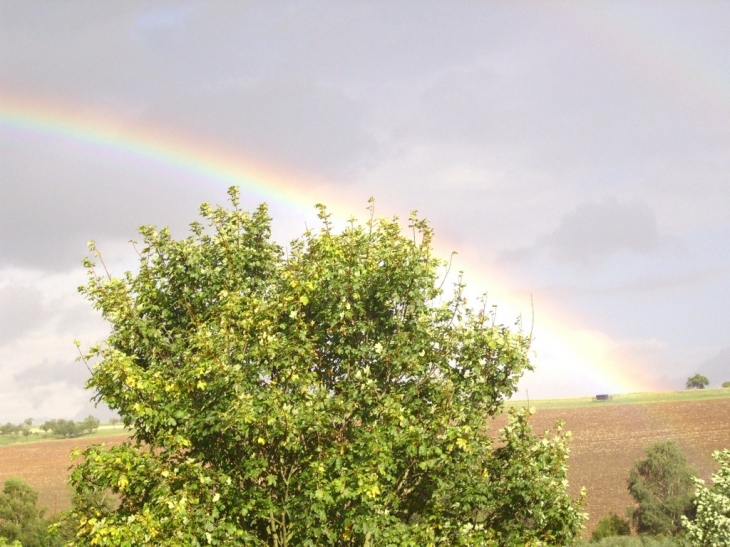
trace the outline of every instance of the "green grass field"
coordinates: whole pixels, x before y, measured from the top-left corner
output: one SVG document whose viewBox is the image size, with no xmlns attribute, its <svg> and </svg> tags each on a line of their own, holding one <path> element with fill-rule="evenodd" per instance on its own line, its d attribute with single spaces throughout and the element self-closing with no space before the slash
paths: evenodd
<svg viewBox="0 0 730 547">
<path fill-rule="evenodd" d="M 0 435 L 0 447 L 5 446 L 19 444 L 25 444 L 41 442 L 50 442 L 64 439 L 50 433 L 46 433 L 36 427 L 31 429 L 32 433 L 26 437 L 21 434 L 4 435 Z M 114 426 L 107 424 L 102 424 L 95 433 L 83 435 L 75 438 L 80 439 L 90 439 L 121 435 L 130 435 L 130 431 L 125 429 L 121 424 Z"/>
<path fill-rule="evenodd" d="M 506 402 L 506 408 L 515 407 L 519 408 L 531 406 L 537 409 L 552 409 L 631 404 L 637 404 L 667 402 L 696 401 L 723 398 L 730 398 L 730 388 L 714 388 L 712 389 L 697 389 L 677 391 L 636 393 L 613 395 L 609 395 L 609 399 L 604 401 L 598 401 L 593 397 L 587 397 L 564 399 L 549 399 L 523 400 L 511 400 Z"/>
</svg>

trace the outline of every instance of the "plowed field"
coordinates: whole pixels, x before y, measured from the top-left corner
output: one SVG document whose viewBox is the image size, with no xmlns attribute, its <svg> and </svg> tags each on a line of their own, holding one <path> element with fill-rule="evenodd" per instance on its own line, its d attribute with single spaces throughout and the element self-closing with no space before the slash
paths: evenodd
<svg viewBox="0 0 730 547">
<path fill-rule="evenodd" d="M 730 398 L 702 401 L 669 402 L 616 405 L 596 405 L 588 407 L 539 410 L 532 419 L 533 428 L 538 432 L 549 428 L 559 419 L 565 420 L 566 429 L 573 432 L 569 465 L 570 486 L 575 496 L 584 485 L 588 492 L 586 510 L 592 515 L 587 525 L 587 534 L 591 531 L 597 521 L 611 510 L 623 516 L 625 509 L 632 501 L 626 490 L 626 483 L 630 469 L 634 462 L 644 456 L 645 449 L 656 441 L 674 438 L 701 478 L 707 479 L 717 467 L 711 457 L 712 450 L 730 447 Z M 69 507 L 70 500 L 67 485 L 70 449 L 98 442 L 119 443 L 124 440 L 124 436 L 114 436 L 106 439 L 79 439 L 0 447 L 0 483 L 10 476 L 20 476 L 40 492 L 40 504 L 53 512 Z"/>
<path fill-rule="evenodd" d="M 47 508 L 50 514 L 70 507 L 70 490 L 66 484 L 70 473 L 69 468 L 71 464 L 70 455 L 71 451 L 76 448 L 82 449 L 92 444 L 105 443 L 109 445 L 119 444 L 125 440 L 125 435 L 115 435 L 107 438 L 80 438 L 65 440 L 57 440 L 15 445 L 0 447 L 0 485 L 9 477 L 20 477 L 36 489 L 39 493 L 39 505 Z"/>
<path fill-rule="evenodd" d="M 565 429 L 573 433 L 569 463 L 569 478 L 571 490 L 576 496 L 583 485 L 587 490 L 586 509 L 591 517 L 586 524 L 588 535 L 599 519 L 613 511 L 623 517 L 627 506 L 633 501 L 627 492 L 627 481 L 630 469 L 635 462 L 645 456 L 645 449 L 659 440 L 674 439 L 700 477 L 707 480 L 717 467 L 711 456 L 714 449 L 730 448 L 730 398 L 701 401 L 671 402 L 601 406 L 600 402 L 590 407 L 538 410 L 532 419 L 534 431 L 540 432 L 550 427 L 561 418 L 565 423 Z"/>
</svg>

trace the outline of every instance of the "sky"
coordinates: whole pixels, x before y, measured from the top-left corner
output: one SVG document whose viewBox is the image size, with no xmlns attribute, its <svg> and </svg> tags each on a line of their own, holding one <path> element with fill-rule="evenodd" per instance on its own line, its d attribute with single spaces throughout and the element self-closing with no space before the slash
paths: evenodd
<svg viewBox="0 0 730 547">
<path fill-rule="evenodd" d="M 283 244 L 316 224 L 315 203 L 326 203 L 339 221 L 364 214 L 369 196 L 376 199 L 376 214 L 405 218 L 414 209 L 432 222 L 438 254 L 446 259 L 455 250 L 453 271 L 462 271 L 471 296 L 486 292 L 501 322 L 512 325 L 519 316 L 534 336 L 531 358 L 536 370 L 523 378 L 517 397 L 534 399 L 684 388 L 686 379 L 699 371 L 716 387 L 730 377 L 730 4 L 719 2 L 535 2 L 323 1 L 33 2 L 0 0 L 0 422 L 109 415 L 108 409 L 95 408 L 83 386 L 90 372 L 76 359 L 75 339 L 85 348 L 102 340 L 109 329 L 76 289 L 86 281 L 81 263 L 89 240 L 95 240 L 114 275 L 136 267 L 132 240 L 141 224 L 167 225 L 182 238 L 202 202 L 225 203 L 227 186 L 240 184 L 245 208 L 270 203 L 275 237 Z"/>
</svg>

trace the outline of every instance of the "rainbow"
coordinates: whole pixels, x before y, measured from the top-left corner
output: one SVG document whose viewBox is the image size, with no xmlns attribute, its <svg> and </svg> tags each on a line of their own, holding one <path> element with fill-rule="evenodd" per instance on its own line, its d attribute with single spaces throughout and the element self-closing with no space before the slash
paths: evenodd
<svg viewBox="0 0 730 547">
<path fill-rule="evenodd" d="M 42 138 L 57 139 L 83 144 L 98 152 L 111 151 L 137 161 L 142 159 L 181 170 L 188 174 L 213 180 L 222 185 L 235 185 L 257 198 L 311 214 L 313 205 L 322 199 L 323 181 L 283 172 L 220 146 L 213 146 L 153 127 L 127 123 L 106 113 L 56 105 L 46 101 L 36 101 L 0 95 L 0 129 L 29 132 Z M 617 345 L 605 334 L 582 328 L 575 320 L 561 315 L 558 306 L 537 302 L 534 330 L 533 359 L 538 371 L 523 378 L 522 388 L 533 398 L 541 392 L 540 386 L 549 383 L 560 383 L 571 396 L 583 396 L 598 393 L 621 393 L 650 390 L 656 386 L 636 375 L 639 365 L 617 354 Z M 464 271 L 465 280 L 473 287 L 489 292 L 489 300 L 499 304 L 499 319 L 521 315 L 528 330 L 532 311 L 529 292 L 513 286 L 495 272 L 483 273 L 485 268 L 478 256 L 468 250 L 461 250 L 455 260 L 455 269 Z M 352 207 L 347 196 L 337 195 L 327 186 L 327 206 L 344 220 L 354 211 L 363 209 L 362 204 Z M 447 258 L 454 248 L 440 241 L 435 252 Z"/>
</svg>

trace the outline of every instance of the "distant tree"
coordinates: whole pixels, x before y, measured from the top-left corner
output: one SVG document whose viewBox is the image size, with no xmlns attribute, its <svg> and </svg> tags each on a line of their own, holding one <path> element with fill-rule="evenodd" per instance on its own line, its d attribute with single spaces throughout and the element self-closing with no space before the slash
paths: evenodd
<svg viewBox="0 0 730 547">
<path fill-rule="evenodd" d="M 100 423 L 98 419 L 91 415 L 90 414 L 87 418 L 77 424 L 77 429 L 82 432 L 90 434 L 98 430 Z"/>
<path fill-rule="evenodd" d="M 614 536 L 629 536 L 631 531 L 630 524 L 627 520 L 620 517 L 612 511 L 611 511 L 608 516 L 604 517 L 598 521 L 596 527 L 593 531 L 591 537 L 591 541 L 597 542 L 604 538 Z"/>
<path fill-rule="evenodd" d="M 692 517 L 694 513 L 692 499 L 694 488 L 694 471 L 688 464 L 684 456 L 674 441 L 664 441 L 653 444 L 646 452 L 646 458 L 636 462 L 631 471 L 628 483 L 629 492 L 636 502 L 638 506 L 629 510 L 632 522 L 639 534 L 662 535 L 674 535 L 682 530 L 681 516 Z"/>
<path fill-rule="evenodd" d="M 725 388 L 730 388 L 730 381 L 726 381 L 722 383 L 722 387 Z"/>
<path fill-rule="evenodd" d="M 730 450 L 726 450 L 713 452 L 713 458 L 720 464 L 720 468 L 712 477 L 713 486 L 709 487 L 705 486 L 704 481 L 695 478 L 697 489 L 694 502 L 696 507 L 696 515 L 694 519 L 683 518 L 683 524 L 687 532 L 687 537 L 694 547 L 730 547 Z"/>
<path fill-rule="evenodd" d="M 16 478 L 10 478 L 5 481 L 3 490 L 0 494 L 0 537 L 11 542 L 18 541 L 25 547 L 53 547 L 59 545 L 63 542 L 63 538 L 50 532 L 48 527 L 52 524 L 52 520 L 45 518 L 45 511 L 37 507 L 38 494 L 32 487 L 20 479 Z"/>
<path fill-rule="evenodd" d="M 29 435 L 33 420 L 29 418 L 18 424 L 7 423 L 3 425 L 0 425 L 0 434 L 8 435 L 11 434 L 17 434 L 19 433 L 25 436 Z"/>
<path fill-rule="evenodd" d="M 121 420 L 117 417 L 114 417 L 110 419 L 110 423 L 112 424 L 113 428 L 114 429 L 115 429 L 117 424 L 119 424 Z"/>
<path fill-rule="evenodd" d="M 686 389 L 703 389 L 709 385 L 709 380 L 704 376 L 698 373 L 688 379 L 686 383 Z"/>
<path fill-rule="evenodd" d="M 82 435 L 84 432 L 83 422 L 75 422 L 72 420 L 59 419 L 47 421 L 42 425 L 40 426 L 43 431 L 50 431 L 54 434 L 65 438 L 72 437 L 76 437 Z"/>
</svg>

